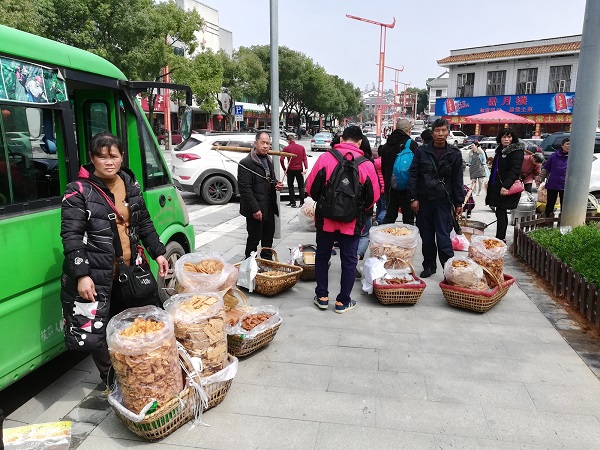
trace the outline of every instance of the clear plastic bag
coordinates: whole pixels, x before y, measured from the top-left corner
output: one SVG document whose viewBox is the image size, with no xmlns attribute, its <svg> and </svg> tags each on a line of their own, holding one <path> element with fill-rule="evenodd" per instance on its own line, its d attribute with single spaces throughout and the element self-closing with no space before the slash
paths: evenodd
<svg viewBox="0 0 600 450">
<path fill-rule="evenodd" d="M 107 327 L 107 343 L 113 367 L 123 395 L 123 405 L 137 415 L 153 398 L 157 400 L 159 406 L 173 398 L 182 390 L 183 382 L 174 330 L 173 321 L 167 312 L 153 306 L 131 308 L 113 317 Z"/>
<path fill-rule="evenodd" d="M 70 447 L 72 422 L 67 421 L 62 422 L 46 423 L 29 425 L 4 429 L 4 434 L 3 439 L 0 439 L 0 448 L 7 450 L 68 450 Z M 0 429 L 0 438 L 2 433 Z M 4 446 L 1 445 L 4 441 Z"/>
<path fill-rule="evenodd" d="M 302 228 L 308 231 L 316 231 L 315 220 L 316 207 L 316 203 L 311 197 L 306 197 L 304 203 L 298 210 L 298 216 L 299 222 Z"/>
<path fill-rule="evenodd" d="M 228 335 L 244 335 L 245 339 L 255 338 L 260 333 L 282 322 L 282 319 L 278 311 L 274 306 L 268 305 L 263 305 L 265 306 L 250 307 L 237 323 L 233 326 L 227 326 L 226 331 Z M 261 323 L 250 330 L 243 328 L 242 323 L 245 318 L 254 314 L 271 314 L 271 317 Z"/>
<path fill-rule="evenodd" d="M 238 269 L 233 265 L 226 262 L 221 255 L 215 252 L 198 252 L 183 255 L 177 261 L 175 265 L 175 275 L 179 284 L 185 291 L 192 292 L 209 292 L 225 290 L 236 284 L 238 273 Z M 214 273 L 200 273 L 193 270 L 191 266 L 196 267 L 200 264 L 211 264 L 215 267 L 211 270 L 220 269 Z"/>
<path fill-rule="evenodd" d="M 450 284 L 476 290 L 487 290 L 488 286 L 484 279 L 484 273 L 482 267 L 470 258 L 459 256 L 448 259 L 444 266 L 444 277 Z"/>
<path fill-rule="evenodd" d="M 387 224 L 374 227 L 371 227 L 369 234 L 370 242 L 369 247 L 371 256 L 376 257 L 383 256 L 387 256 L 386 268 L 397 268 L 405 266 L 399 260 L 403 260 L 412 264 L 413 259 L 420 241 L 420 237 L 418 228 L 414 226 L 406 224 L 399 225 L 393 224 Z"/>
<path fill-rule="evenodd" d="M 174 321 L 175 333 L 176 338 L 185 348 L 191 357 L 201 357 L 203 367 L 202 375 L 207 376 L 222 369 L 227 358 L 227 340 L 225 332 L 225 315 L 223 298 L 220 293 L 187 293 L 174 295 L 164 303 L 165 309 Z"/>
<path fill-rule="evenodd" d="M 256 260 L 256 252 L 251 252 L 250 256 L 247 258 L 240 264 L 237 282 L 237 285 L 246 288 L 249 292 L 253 292 L 255 285 L 255 279 L 258 272 L 258 264 Z"/>
<path fill-rule="evenodd" d="M 207 377 L 200 378 L 200 384 L 204 387 L 216 383 L 224 382 L 234 378 L 237 372 L 238 366 L 238 358 L 232 355 L 228 355 L 228 359 L 223 369 Z"/>
</svg>

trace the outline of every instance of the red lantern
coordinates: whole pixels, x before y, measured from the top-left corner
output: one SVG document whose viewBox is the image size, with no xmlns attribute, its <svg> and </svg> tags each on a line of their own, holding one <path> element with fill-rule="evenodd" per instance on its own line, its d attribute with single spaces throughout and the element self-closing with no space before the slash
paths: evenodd
<svg viewBox="0 0 600 450">
<path fill-rule="evenodd" d="M 219 121 L 223 119 L 223 116 L 219 114 L 219 115 L 216 116 L 217 120 L 219 120 Z"/>
</svg>

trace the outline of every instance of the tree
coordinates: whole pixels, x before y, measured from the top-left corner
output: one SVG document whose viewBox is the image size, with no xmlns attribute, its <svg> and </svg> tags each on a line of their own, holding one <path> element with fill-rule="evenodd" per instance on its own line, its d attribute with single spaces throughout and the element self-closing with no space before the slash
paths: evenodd
<svg viewBox="0 0 600 450">
<path fill-rule="evenodd" d="M 37 34 L 45 31 L 45 22 L 47 17 L 54 18 L 54 8 L 51 0 L 3 0 L 0 3 L 0 23 L 4 25 L 30 33 Z"/>
<path fill-rule="evenodd" d="M 223 81 L 223 68 L 219 56 L 214 53 L 210 50 L 197 54 L 189 60 L 185 59 L 178 64 L 178 69 L 173 74 L 172 81 L 190 86 L 195 101 L 202 111 L 211 111 L 216 107 L 215 97 L 218 92 L 220 92 Z"/>
<path fill-rule="evenodd" d="M 417 94 L 417 114 L 421 114 L 427 108 L 428 104 L 428 91 L 425 89 L 421 89 L 414 87 L 405 89 L 408 92 Z"/>
</svg>

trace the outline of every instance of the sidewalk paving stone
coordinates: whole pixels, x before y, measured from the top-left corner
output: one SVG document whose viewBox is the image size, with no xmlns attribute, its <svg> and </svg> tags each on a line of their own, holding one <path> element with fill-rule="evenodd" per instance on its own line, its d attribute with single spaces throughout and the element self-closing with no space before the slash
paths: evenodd
<svg viewBox="0 0 600 450">
<path fill-rule="evenodd" d="M 318 450 L 335 449 L 356 450 L 363 450 L 369 448 L 377 448 L 404 449 L 408 450 L 417 449 L 435 449 L 435 440 L 433 434 L 411 432 L 389 429 L 361 427 L 356 426 L 321 423 L 315 449 Z"/>
</svg>

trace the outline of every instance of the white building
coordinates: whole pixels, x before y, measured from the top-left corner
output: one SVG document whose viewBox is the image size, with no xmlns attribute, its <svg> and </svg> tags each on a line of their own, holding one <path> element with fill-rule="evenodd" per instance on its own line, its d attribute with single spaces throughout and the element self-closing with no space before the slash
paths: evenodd
<svg viewBox="0 0 600 450">
<path fill-rule="evenodd" d="M 441 74 L 434 78 L 430 78 L 426 81 L 426 85 L 428 90 L 428 106 L 424 109 L 424 114 L 428 116 L 435 116 L 435 110 L 436 100 L 439 98 L 444 98 L 448 97 L 449 73 L 448 69 Z"/>
<path fill-rule="evenodd" d="M 204 49 L 210 49 L 215 53 L 221 50 L 231 56 L 233 51 L 233 45 L 232 32 L 228 30 L 224 29 L 219 26 L 219 14 L 218 10 L 212 8 L 196 0 L 175 0 L 176 4 L 185 11 L 196 10 L 205 21 L 204 29 L 195 33 L 197 40 L 200 44 L 196 52 L 200 52 Z"/>
<path fill-rule="evenodd" d="M 453 50 L 449 56 L 438 61 L 439 65 L 449 70 L 449 84 L 446 98 L 437 98 L 435 115 L 451 119 L 451 124 L 461 125 L 461 117 L 500 109 L 519 115 L 524 115 L 535 122 L 535 133 L 559 131 L 570 129 L 581 39 L 580 35 Z M 524 130 L 525 135 L 534 130 Z"/>
</svg>

